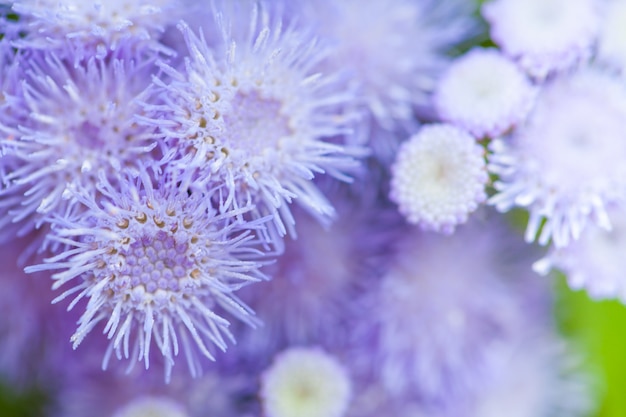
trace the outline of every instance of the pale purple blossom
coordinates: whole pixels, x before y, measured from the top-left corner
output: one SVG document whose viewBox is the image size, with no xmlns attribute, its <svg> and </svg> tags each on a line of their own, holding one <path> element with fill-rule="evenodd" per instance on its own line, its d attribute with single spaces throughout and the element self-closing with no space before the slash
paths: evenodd
<svg viewBox="0 0 626 417">
<path fill-rule="evenodd" d="M 239 5 L 250 19 L 242 24 L 240 16 L 214 11 L 214 23 L 220 30 L 220 38 L 208 41 L 181 22 L 179 26 L 187 44 L 188 54 L 181 70 L 165 65 L 161 66 L 172 81 L 157 81 L 159 97 L 163 104 L 146 106 L 147 115 L 145 123 L 158 128 L 173 150 L 168 159 L 170 164 L 202 166 L 206 173 L 199 187 L 214 188 L 218 185 L 222 188 L 219 203 L 223 209 L 243 206 L 251 202 L 256 205 L 256 217 L 272 214 L 279 234 L 283 235 L 294 228 L 289 206 L 293 200 L 323 220 L 331 219 L 335 210 L 311 180 L 322 173 L 349 182 L 348 173 L 358 165 L 357 159 L 363 152 L 342 146 L 330 140 L 346 133 L 355 116 L 342 110 L 341 105 L 354 98 L 337 74 L 319 74 L 315 68 L 326 52 L 311 34 L 290 26 L 283 27 L 280 17 L 269 15 L 263 3 L 252 5 L 245 2 Z"/>
<path fill-rule="evenodd" d="M 626 87 L 621 79 L 600 70 L 586 67 L 572 73 L 555 79 L 544 86 L 527 121 L 512 133 L 511 137 L 495 140 L 490 144 L 489 170 L 500 177 L 494 184 L 497 193 L 488 200 L 502 212 L 517 207 L 526 208 L 530 214 L 525 239 L 546 245 L 550 240 L 559 248 L 577 239 L 588 222 L 607 229 L 611 226 L 606 211 L 606 205 L 623 200 L 626 190 L 626 168 L 622 162 L 626 156 Z"/>
<path fill-rule="evenodd" d="M 453 62 L 440 80 L 434 95 L 435 106 L 441 118 L 469 132 L 477 138 L 496 137 L 503 134 L 525 119 L 533 104 L 536 91 L 527 77 L 517 65 L 494 48 L 475 48 Z"/>
</svg>

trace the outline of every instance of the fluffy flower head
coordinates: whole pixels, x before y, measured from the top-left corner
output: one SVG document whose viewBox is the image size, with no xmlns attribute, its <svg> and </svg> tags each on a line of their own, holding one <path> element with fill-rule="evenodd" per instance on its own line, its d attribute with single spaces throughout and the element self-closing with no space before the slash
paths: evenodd
<svg viewBox="0 0 626 417">
<path fill-rule="evenodd" d="M 598 39 L 597 54 L 598 59 L 616 69 L 623 72 L 626 68 L 626 1 L 620 0 L 608 0 L 604 2 L 604 7 L 602 15 L 601 28 Z"/>
<path fill-rule="evenodd" d="M 605 210 L 607 203 L 621 199 L 626 189 L 626 168 L 622 162 L 626 155 L 626 90 L 620 80 L 600 71 L 592 69 L 583 69 L 571 75 L 557 79 L 546 86 L 539 96 L 535 107 L 526 124 L 520 127 L 508 141 L 498 139 L 492 143 L 493 153 L 490 160 L 490 170 L 501 177 L 495 186 L 498 191 L 490 202 L 503 212 L 514 206 L 526 207 L 531 213 L 526 236 L 530 242 L 536 238 L 543 219 L 547 220 L 537 240 L 544 245 L 552 238 L 555 245 L 561 247 L 580 236 L 580 232 L 590 220 L 606 228 L 610 226 Z"/>
<path fill-rule="evenodd" d="M 75 197 L 89 210 L 74 217 L 54 219 L 55 232 L 50 238 L 66 245 L 68 249 L 49 258 L 43 264 L 29 267 L 28 272 L 43 270 L 62 270 L 53 275 L 54 289 L 71 284 L 55 301 L 74 296 L 69 308 L 73 308 L 81 299 L 86 298 L 87 304 L 72 340 L 75 348 L 100 323 L 104 323 L 103 331 L 110 342 L 104 361 L 105 367 L 113 351 L 120 358 L 128 358 L 132 361 L 144 360 L 148 368 L 151 348 L 154 343 L 166 361 L 166 379 L 182 345 L 191 373 L 196 374 L 200 366 L 195 351 L 212 360 L 211 346 L 226 350 L 226 340 L 234 340 L 228 328 L 230 322 L 214 311 L 221 308 L 237 319 L 253 324 L 252 312 L 234 296 L 234 292 L 244 285 L 262 279 L 255 230 L 262 222 L 243 223 L 234 219 L 242 212 L 217 213 L 209 204 L 210 197 L 188 194 L 188 179 L 165 176 L 156 188 L 144 172 L 138 180 L 126 180 L 121 183 L 122 193 L 105 181 L 99 190 L 105 197 L 99 204 L 88 195 L 80 194 Z"/>
<path fill-rule="evenodd" d="M 455 226 L 466 221 L 469 213 L 473 212 L 487 197 L 484 188 L 488 178 L 482 148 L 469 134 L 452 125 L 440 124 L 425 126 L 401 146 L 392 169 L 390 198 L 398 204 L 399 211 L 413 224 L 419 224 L 422 228 L 449 233 L 453 231 Z"/>
<path fill-rule="evenodd" d="M 502 134 L 525 118 L 533 103 L 534 89 L 524 73 L 512 62 L 494 49 L 474 49 L 456 60 L 449 68 L 438 84 L 434 98 L 439 115 L 446 121 L 454 124 L 468 131 L 478 138 L 486 136 L 494 137 Z"/>
<path fill-rule="evenodd" d="M 138 159 L 150 164 L 150 152 L 154 146 L 150 130 L 137 125 L 134 118 L 139 109 L 138 102 L 147 86 L 154 66 L 154 57 L 142 56 L 144 61 L 141 65 L 135 61 L 140 58 L 120 49 L 119 55 L 107 61 L 92 59 L 73 65 L 73 48 L 69 47 L 64 51 L 33 52 L 21 64 L 25 72 L 19 91 L 10 96 L 13 117 L 6 117 L 0 121 L 0 129 L 5 135 L 0 141 L 4 161 L 10 161 L 12 168 L 3 179 L 7 188 L 1 192 L 3 197 L 8 194 L 22 194 L 22 198 L 13 202 L 5 201 L 3 209 L 9 212 L 2 215 L 16 222 L 35 216 L 37 222 L 54 212 L 62 213 L 75 203 L 66 192 L 71 188 L 84 188 L 94 193 L 99 174 L 114 182 L 122 169 L 135 169 Z"/>
<path fill-rule="evenodd" d="M 381 383 L 389 398 L 418 398 L 426 405 L 440 406 L 459 400 L 482 386 L 494 370 L 498 360 L 497 347 L 506 342 L 518 331 L 523 320 L 521 305 L 521 286 L 512 283 L 521 277 L 522 260 L 512 269 L 504 268 L 499 259 L 508 251 L 519 251 L 526 246 L 520 241 L 512 242 L 513 237 L 504 234 L 497 223 L 479 221 L 475 218 L 449 236 L 418 231 L 402 240 L 388 271 L 370 302 L 377 312 L 375 317 L 368 316 L 357 328 L 358 340 L 354 357 L 359 359 L 361 349 L 366 356 L 362 360 L 374 373 L 373 378 Z M 370 328 L 375 334 L 368 336 L 364 329 Z M 505 277 L 512 280 L 505 284 Z"/>
</svg>

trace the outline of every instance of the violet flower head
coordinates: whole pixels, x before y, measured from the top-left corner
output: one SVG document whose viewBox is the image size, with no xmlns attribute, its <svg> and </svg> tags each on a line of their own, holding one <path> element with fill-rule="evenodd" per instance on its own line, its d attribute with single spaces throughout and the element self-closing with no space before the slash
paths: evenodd
<svg viewBox="0 0 626 417">
<path fill-rule="evenodd" d="M 275 357 L 274 362 L 262 375 L 260 393 L 264 414 L 269 417 L 343 417 L 351 401 L 352 389 L 351 379 L 346 369 L 336 358 L 319 348 L 292 348 L 284 351 Z"/>
<path fill-rule="evenodd" d="M 139 101 L 148 85 L 150 76 L 155 68 L 153 55 L 134 55 L 129 51 L 120 49 L 118 54 L 107 61 L 92 59 L 73 65 L 73 48 L 69 45 L 65 51 L 32 51 L 24 54 L 21 65 L 22 77 L 19 90 L 6 98 L 11 102 L 11 114 L 5 111 L 0 121 L 2 161 L 10 165 L 3 180 L 5 185 L 1 196 L 21 195 L 21 198 L 12 198 L 2 204 L 3 215 L 16 223 L 25 222 L 26 231 L 38 226 L 53 213 L 63 214 L 75 205 L 75 200 L 68 193 L 69 189 L 82 188 L 94 194 L 99 175 L 104 175 L 110 183 L 115 181 L 122 170 L 136 171 L 138 160 L 150 165 L 155 158 L 151 153 L 156 144 L 149 129 L 138 125 L 134 119 L 139 109 Z"/>
<path fill-rule="evenodd" d="M 544 331 L 529 335 L 520 332 L 519 340 L 503 347 L 507 352 L 503 354 L 500 369 L 485 389 L 479 392 L 471 405 L 460 414 L 475 417 L 498 417 L 504 415 L 511 417 L 577 417 L 588 416 L 592 408 L 592 402 L 589 377 L 580 370 L 580 359 L 571 345 L 545 328 Z"/>
<path fill-rule="evenodd" d="M 202 166 L 207 174 L 206 188 L 223 187 L 219 203 L 224 209 L 246 205 L 249 201 L 256 205 L 255 217 L 273 214 L 278 232 L 283 235 L 294 226 L 288 206 L 293 200 L 323 220 L 333 217 L 334 210 L 311 179 L 322 173 L 348 182 L 347 173 L 358 165 L 356 157 L 362 153 L 331 142 L 331 138 L 345 134 L 354 116 L 343 112 L 341 106 L 353 97 L 342 84 L 340 77 L 333 74 L 320 75 L 315 68 L 324 53 L 313 37 L 292 27 L 282 27 L 280 18 L 269 15 L 263 3 L 255 5 L 243 2 L 234 8 L 251 19 L 243 25 L 240 17 L 214 11 L 215 24 L 221 29 L 221 38 L 212 40 L 210 48 L 202 34 L 196 35 L 184 24 L 180 24 L 189 52 L 182 72 L 167 66 L 162 67 L 172 79 L 170 83 L 160 82 L 162 105 L 147 106 L 147 124 L 156 126 L 176 151 L 169 163 Z"/>
<path fill-rule="evenodd" d="M 532 76 L 542 79 L 552 72 L 565 70 L 590 57 L 592 53 L 592 49 L 599 27 L 599 2 L 592 0 L 580 0 L 573 2 L 566 0 L 490 0 L 483 5 L 482 13 L 490 25 L 491 37 L 502 49 L 505 54 L 518 61 Z"/>
<path fill-rule="evenodd" d="M 529 268 L 523 256 L 516 261 L 513 269 L 504 268 L 501 259 L 514 254 L 519 257 L 524 251 L 524 243 L 507 234 L 499 223 L 475 219 L 457 229 L 454 235 L 444 235 L 421 232 L 416 229 L 399 244 L 396 255 L 378 288 L 371 293 L 370 303 L 376 314 L 367 316 L 357 326 L 354 353 L 349 356 L 357 372 L 363 379 L 376 381 L 383 389 L 383 397 L 400 401 L 411 399 L 419 403 L 423 409 L 444 409 L 470 396 L 488 380 L 496 368 L 498 357 L 498 346 L 510 340 L 523 325 L 527 313 L 523 307 L 528 302 L 522 296 L 524 268 Z"/>
<path fill-rule="evenodd" d="M 608 0 L 602 3 L 602 9 L 600 27 L 597 42 L 596 60 L 614 69 L 623 74 L 626 69 L 626 35 L 625 31 L 626 25 L 626 2 L 622 0 Z"/>
<path fill-rule="evenodd" d="M 623 133 L 626 128 L 626 90 L 620 78 L 594 68 L 584 68 L 547 83 L 539 95 L 535 106 L 526 122 L 513 132 L 512 137 L 493 141 L 491 145 L 492 153 L 489 158 L 489 170 L 500 177 L 495 183 L 496 193 L 489 202 L 501 211 L 507 211 L 516 206 L 526 208 L 530 214 L 526 232 L 526 240 L 546 244 L 551 240 L 559 248 L 578 238 L 588 222 L 594 223 L 606 229 L 610 228 L 610 222 L 606 213 L 606 205 L 623 200 L 626 189 L 626 168 L 622 162 L 626 156 L 626 139 Z"/>
<path fill-rule="evenodd" d="M 104 325 L 103 332 L 110 342 L 102 364 L 106 367 L 112 354 L 132 362 L 143 360 L 148 369 L 151 350 L 154 344 L 165 360 L 165 376 L 168 380 L 176 356 L 183 351 L 192 375 L 197 375 L 202 367 L 197 354 L 213 360 L 213 346 L 225 350 L 234 337 L 228 329 L 230 323 L 218 309 L 232 317 L 252 325 L 256 323 L 251 310 L 237 299 L 235 292 L 243 286 L 266 278 L 259 270 L 263 262 L 256 233 L 268 219 L 245 223 L 237 219 L 247 208 L 218 213 L 211 205 L 209 196 L 189 192 L 189 177 L 163 174 L 159 181 L 152 181 L 143 170 L 138 179 L 126 178 L 121 180 L 119 190 L 102 177 L 99 191 L 103 196 L 100 202 L 86 192 L 77 191 L 75 197 L 87 209 L 74 216 L 57 216 L 51 220 L 54 229 L 49 238 L 66 246 L 65 250 L 46 259 L 44 263 L 26 268 L 28 272 L 53 271 L 53 290 L 69 286 L 55 301 L 72 298 L 68 309 L 72 309 L 85 297 L 86 305 L 72 340 L 75 349 L 98 324 Z"/>
</svg>

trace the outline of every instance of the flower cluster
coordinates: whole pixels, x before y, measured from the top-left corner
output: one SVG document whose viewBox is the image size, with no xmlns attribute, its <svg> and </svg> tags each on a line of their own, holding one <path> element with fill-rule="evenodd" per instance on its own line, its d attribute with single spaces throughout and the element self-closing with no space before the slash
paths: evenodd
<svg viewBox="0 0 626 417">
<path fill-rule="evenodd" d="M 493 0 L 476 10 L 465 0 L 125 0 L 85 2 L 77 0 L 17 0 L 0 3 L 0 257 L 8 266 L 0 283 L 0 384 L 44 388 L 50 396 L 42 415 L 69 417 L 207 416 L 240 417 L 499 416 L 514 408 L 520 417 L 581 416 L 592 407 L 589 381 L 572 363 L 576 357 L 554 328 L 550 286 L 535 273 L 557 268 L 567 271 L 571 286 L 589 288 L 593 295 L 626 297 L 626 286 L 619 280 L 626 173 L 619 159 L 626 156 L 626 86 L 622 78 L 625 46 L 620 43 L 621 2 L 581 1 L 570 7 L 563 0 Z M 526 242 L 497 212 L 527 209 Z M 483 48 L 477 12 L 483 13 L 493 43 Z"/>
</svg>

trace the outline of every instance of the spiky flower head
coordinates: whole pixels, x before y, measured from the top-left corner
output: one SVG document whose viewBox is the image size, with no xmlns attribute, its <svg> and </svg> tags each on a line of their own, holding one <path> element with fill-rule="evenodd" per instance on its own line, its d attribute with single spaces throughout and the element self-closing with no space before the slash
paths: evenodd
<svg viewBox="0 0 626 417">
<path fill-rule="evenodd" d="M 270 417 L 340 417 L 344 416 L 351 399 L 351 381 L 346 369 L 336 358 L 319 348 L 291 348 L 280 353 L 275 359 L 273 364 L 262 374 L 260 393 L 264 414 Z"/>
<path fill-rule="evenodd" d="M 20 195 L 21 198 L 6 199 L 2 205 L 3 218 L 15 222 L 27 222 L 26 231 L 36 227 L 52 213 L 64 213 L 76 203 L 66 192 L 73 188 L 84 188 L 94 192 L 99 175 L 104 175 L 109 181 L 115 182 L 121 170 L 135 170 L 138 160 L 148 164 L 154 159 L 150 152 L 155 146 L 151 130 L 136 123 L 135 116 L 139 111 L 139 105 L 154 69 L 154 55 L 134 55 L 130 50 L 121 50 L 109 60 L 88 59 L 74 65 L 74 49 L 69 44 L 64 51 L 34 51 L 20 55 L 22 79 L 18 90 L 12 94 L 5 92 L 7 101 L 11 103 L 10 109 L 0 119 L 2 162 L 10 166 L 2 180 L 5 186 L 1 192 L 2 197 Z"/>
<path fill-rule="evenodd" d="M 457 225 L 465 222 L 470 214 L 486 199 L 485 186 L 488 179 L 483 148 L 466 132 L 452 125 L 444 124 L 425 125 L 419 132 L 408 139 L 399 149 L 392 171 L 390 198 L 398 205 L 398 209 L 406 218 L 409 223 L 416 224 L 424 229 L 451 233 Z"/>
<path fill-rule="evenodd" d="M 20 16 L 22 29 L 26 37 L 17 44 L 25 47 L 48 48 L 62 45 L 69 40 L 79 52 L 79 58 L 94 56 L 104 58 L 109 51 L 113 51 L 125 43 L 147 42 L 157 49 L 163 49 L 158 43 L 158 38 L 167 25 L 175 21 L 177 0 L 109 0 L 105 1 L 59 0 L 14 0 L 12 8 Z"/>
<path fill-rule="evenodd" d="M 398 123 L 406 123 L 413 118 L 417 107 L 429 107 L 428 98 L 435 86 L 436 80 L 449 61 L 446 54 L 455 44 L 465 39 L 474 25 L 470 17 L 471 13 L 467 3 L 453 0 L 439 1 L 425 1 L 395 0 L 387 2 L 350 0 L 337 2 L 330 0 L 305 2 L 304 17 L 316 23 L 318 30 L 335 48 L 324 64 L 329 67 L 348 71 L 359 93 L 359 102 L 380 126 L 392 131 Z"/>
<path fill-rule="evenodd" d="M 588 221 L 609 229 L 610 223 L 605 212 L 607 204 L 623 199 L 626 188 L 626 167 L 621 162 L 626 156 L 626 90 L 621 80 L 609 74 L 593 68 L 584 68 L 570 75 L 557 78 L 544 87 L 531 114 L 524 125 L 519 127 L 510 138 L 492 141 L 489 170 L 500 177 L 495 186 L 497 192 L 489 201 L 501 211 L 507 211 L 516 206 L 526 208 L 530 213 L 526 234 L 527 241 L 537 240 L 542 244 L 547 244 L 551 238 L 557 247 L 562 247 L 578 237 Z"/>
<path fill-rule="evenodd" d="M 608 208 L 608 214 L 611 224 L 610 231 L 594 225 L 590 225 L 583 231 L 578 239 L 561 248 L 553 248 L 549 254 L 534 265 L 535 269 L 542 274 L 547 274 L 553 268 L 564 272 L 571 288 L 576 290 L 585 289 L 591 297 L 597 299 L 616 298 L 626 304 L 626 282 L 623 272 L 626 265 L 623 254 L 626 249 L 626 213 L 622 205 Z"/>
<path fill-rule="evenodd" d="M 173 80 L 169 84 L 159 83 L 161 98 L 165 105 L 146 107 L 151 119 L 145 122 L 159 128 L 177 151 L 171 163 L 200 165 L 211 175 L 207 188 L 223 185 L 221 205 L 225 207 L 245 205 L 249 200 L 256 204 L 258 215 L 274 213 L 278 230 L 282 235 L 292 225 L 288 205 L 293 199 L 324 220 L 333 215 L 333 209 L 312 181 L 315 175 L 324 173 L 347 181 L 346 172 L 357 165 L 354 156 L 345 148 L 326 139 L 344 134 L 353 116 L 341 113 L 339 106 L 352 98 L 336 75 L 323 76 L 316 72 L 315 67 L 325 52 L 319 47 L 314 38 L 291 27 L 282 28 L 280 18 L 274 19 L 261 5 L 250 6 L 251 2 L 243 2 L 233 7 L 251 19 L 244 24 L 240 24 L 241 17 L 215 11 L 213 17 L 221 31 L 221 38 L 212 40 L 213 48 L 209 47 L 202 34 L 198 37 L 184 24 L 179 25 L 189 50 L 182 73 L 170 67 L 163 67 Z"/>
<path fill-rule="evenodd" d="M 535 91 L 527 77 L 515 64 L 495 49 L 476 48 L 454 61 L 441 79 L 437 87 L 434 98 L 438 113 L 442 119 L 468 131 L 477 138 L 495 137 L 504 133 L 524 119 L 530 110 L 534 99 Z"/>
<path fill-rule="evenodd" d="M 162 175 L 155 185 L 144 170 L 137 179 L 123 178 L 118 189 L 102 178 L 99 190 L 103 197 L 98 201 L 86 192 L 76 191 L 75 198 L 87 208 L 75 216 L 55 217 L 52 221 L 54 232 L 49 239 L 66 245 L 67 249 L 46 259 L 44 263 L 27 268 L 28 272 L 45 270 L 53 271 L 54 289 L 70 285 L 54 302 L 73 297 L 68 309 L 72 309 L 81 299 L 86 298 L 86 306 L 72 340 L 75 349 L 93 329 L 102 324 L 109 343 L 103 364 L 105 368 L 113 353 L 132 362 L 143 360 L 148 368 L 153 344 L 165 359 L 166 380 L 181 348 L 184 353 L 193 376 L 199 372 L 200 364 L 197 353 L 213 360 L 212 346 L 226 350 L 228 340 L 234 339 L 228 328 L 230 322 L 220 315 L 220 309 L 232 317 L 254 325 L 253 313 L 237 299 L 235 292 L 244 285 L 263 279 L 256 233 L 266 218 L 249 224 L 237 220 L 245 209 L 217 213 L 210 203 L 210 196 L 189 193 L 189 178 L 184 175 Z"/>
<path fill-rule="evenodd" d="M 598 2 L 594 0 L 580 0 L 573 2 L 566 0 L 492 0 L 484 4 L 482 10 L 483 15 L 490 25 L 491 38 L 502 48 L 504 53 L 516 60 L 532 75 L 539 78 L 544 78 L 551 72 L 570 68 L 576 63 L 591 56 L 592 49 L 599 26 Z"/>
</svg>

